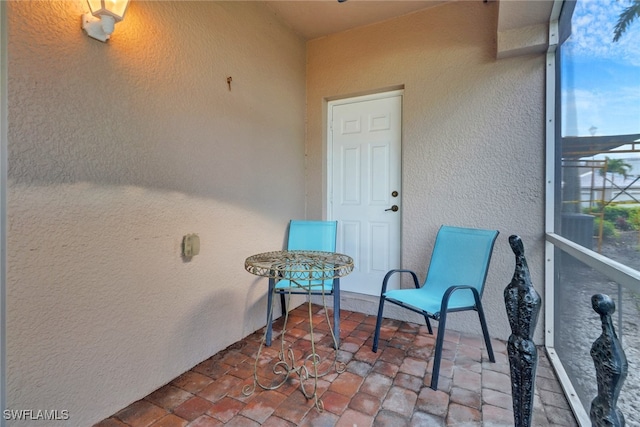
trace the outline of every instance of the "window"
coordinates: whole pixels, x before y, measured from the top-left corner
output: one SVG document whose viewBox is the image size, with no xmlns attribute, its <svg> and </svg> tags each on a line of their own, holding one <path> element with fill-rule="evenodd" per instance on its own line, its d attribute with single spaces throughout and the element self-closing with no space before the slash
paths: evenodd
<svg viewBox="0 0 640 427">
<path fill-rule="evenodd" d="M 614 326 L 625 350 L 629 365 L 628 374 L 618 401 L 628 425 L 640 425 L 640 403 L 632 391 L 640 385 L 640 288 L 640 148 L 640 0 L 578 0 L 564 2 L 559 20 L 559 40 L 555 58 L 555 119 L 555 146 L 547 156 L 553 156 L 554 194 L 546 201 L 553 206 L 553 218 L 547 238 L 552 247 L 547 258 L 553 260 L 547 279 L 547 295 L 553 295 L 551 315 L 552 325 L 548 326 L 547 345 L 555 356 L 554 361 L 566 375 L 564 385 L 581 424 L 587 425 L 591 401 L 597 394 L 597 384 L 590 348 L 601 332 L 600 318 L 591 307 L 591 296 L 598 293 L 607 294 L 615 300 Z M 626 21 L 623 14 L 627 8 L 633 12 Z M 622 17 L 626 25 L 615 27 Z"/>
<path fill-rule="evenodd" d="M 615 42 L 616 24 L 625 10 L 625 2 L 614 0 L 579 0 L 575 5 L 571 19 L 571 33 L 560 47 L 561 149 L 562 174 L 561 235 L 575 242 L 624 263 L 630 261 L 624 251 L 614 250 L 605 243 L 617 242 L 617 246 L 637 246 L 640 227 L 640 22 L 630 24 Z M 631 0 L 626 0 L 626 6 L 632 5 Z M 635 5 L 640 13 L 640 2 Z"/>
</svg>

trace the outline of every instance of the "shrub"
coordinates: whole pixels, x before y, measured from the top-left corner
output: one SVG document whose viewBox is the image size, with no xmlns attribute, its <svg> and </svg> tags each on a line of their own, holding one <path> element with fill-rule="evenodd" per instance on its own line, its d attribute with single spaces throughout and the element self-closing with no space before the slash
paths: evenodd
<svg viewBox="0 0 640 427">
<path fill-rule="evenodd" d="M 602 230 L 603 238 L 611 238 L 615 239 L 619 238 L 619 233 L 616 229 L 615 224 L 610 221 L 604 220 Z M 594 235 L 599 236 L 601 219 L 599 218 L 595 218 L 594 223 Z"/>
<path fill-rule="evenodd" d="M 615 222 L 615 227 L 619 230 L 625 231 L 632 230 L 632 226 L 631 225 L 627 220 L 628 219 L 622 216 L 618 216 Z"/>
<path fill-rule="evenodd" d="M 605 221 L 611 222 L 617 229 L 625 231 L 630 230 L 640 230 L 640 207 L 627 207 L 616 205 L 604 207 L 604 217 Z M 600 207 L 593 209 L 585 209 L 584 212 L 590 214 L 596 214 L 602 212 L 602 208 Z"/>
<path fill-rule="evenodd" d="M 633 230 L 639 230 L 640 232 L 640 209 L 636 208 L 637 209 L 633 209 L 633 212 L 630 212 L 629 216 L 628 221 L 630 225 Z"/>
</svg>

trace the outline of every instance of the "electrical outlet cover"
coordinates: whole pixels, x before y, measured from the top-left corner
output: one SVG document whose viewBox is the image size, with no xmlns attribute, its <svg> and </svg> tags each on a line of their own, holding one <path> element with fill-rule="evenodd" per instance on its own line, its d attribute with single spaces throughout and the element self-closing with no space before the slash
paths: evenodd
<svg viewBox="0 0 640 427">
<path fill-rule="evenodd" d="M 198 235 L 194 234 L 189 234 L 184 236 L 183 243 L 183 256 L 187 257 L 191 257 L 199 254 L 200 250 L 200 240 Z"/>
</svg>

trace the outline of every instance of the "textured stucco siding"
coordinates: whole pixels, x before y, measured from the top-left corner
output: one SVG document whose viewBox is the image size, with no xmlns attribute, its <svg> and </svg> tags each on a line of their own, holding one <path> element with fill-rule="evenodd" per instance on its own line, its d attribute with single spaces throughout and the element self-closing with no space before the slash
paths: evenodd
<svg viewBox="0 0 640 427">
<path fill-rule="evenodd" d="M 514 274 L 514 256 L 508 244 L 508 235 L 517 234 L 523 238 L 535 286 L 543 296 L 544 140 L 545 59 L 543 53 L 496 60 L 496 27 L 498 7 L 497 2 L 454 2 L 389 21 L 314 40 L 308 43 L 307 84 L 308 215 L 320 216 L 326 208 L 326 100 L 404 87 L 402 151 L 402 266 L 416 271 L 423 280 L 437 231 L 441 224 L 498 229 L 500 233 L 496 245 L 483 300 L 492 337 L 506 339 L 510 333 L 502 293 Z M 448 328 L 479 333 L 477 315 L 462 313 L 449 317 Z M 345 293 L 342 307 L 377 312 L 377 299 Z M 417 315 L 388 306 L 384 315 L 425 322 Z M 542 329 L 540 325 L 536 332 L 537 343 L 542 343 Z"/>
<path fill-rule="evenodd" d="M 70 419 L 65 425 L 86 426 L 105 418 L 265 324 L 266 283 L 243 270 L 244 259 L 255 252 L 281 249 L 288 219 L 305 217 L 304 163 L 305 41 L 277 22 L 263 4 L 250 2 L 133 2 L 107 45 L 86 37 L 79 28 L 85 1 L 8 2 L 8 139 L 7 408 L 69 410 Z M 180 257 L 182 236 L 196 232 L 201 238 L 201 253 L 189 261 Z M 226 83 L 227 75 L 232 77 L 231 91 Z"/>
</svg>

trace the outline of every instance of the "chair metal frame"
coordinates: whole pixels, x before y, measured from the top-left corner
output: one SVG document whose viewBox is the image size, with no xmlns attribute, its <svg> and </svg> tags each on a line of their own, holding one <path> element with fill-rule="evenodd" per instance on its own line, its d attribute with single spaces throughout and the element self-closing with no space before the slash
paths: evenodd
<svg viewBox="0 0 640 427">
<path fill-rule="evenodd" d="M 289 226 L 287 242 L 287 250 L 302 250 L 335 252 L 336 248 L 337 228 L 337 221 L 291 220 Z M 272 311 L 273 297 L 275 293 L 280 294 L 281 306 L 283 316 L 288 310 L 286 297 L 293 294 L 316 295 L 333 295 L 333 318 L 334 324 L 333 329 L 337 345 L 340 345 L 340 277 L 332 279 L 332 284 L 318 285 L 319 290 L 310 291 L 292 286 L 285 286 L 278 288 L 278 281 L 274 279 L 269 279 L 267 323 L 266 345 L 270 347 L 272 339 Z M 310 227 L 315 228 L 315 232 L 322 234 L 321 239 L 311 241 L 300 234 Z"/>
<path fill-rule="evenodd" d="M 438 233 L 424 285 L 420 286 L 416 273 L 406 269 L 395 269 L 388 272 L 383 280 L 372 350 L 377 352 L 384 305 L 386 301 L 410 310 L 424 316 L 429 333 L 433 335 L 433 331 L 429 318 L 438 321 L 438 329 L 431 383 L 431 388 L 437 390 L 439 374 L 446 323 L 448 313 L 475 310 L 478 314 L 486 347 L 490 361 L 495 363 L 495 359 L 491 343 L 481 300 L 488 272 L 493 250 L 499 231 L 447 226 L 442 226 Z M 431 298 L 430 302 L 438 304 L 436 298 L 441 299 L 439 311 L 427 311 L 404 301 L 392 298 L 395 294 L 397 299 L 399 295 L 416 295 L 416 291 L 429 292 L 430 280 L 430 274 L 436 258 L 443 256 L 438 252 L 442 243 L 442 239 L 446 239 L 448 233 L 464 233 L 486 240 L 485 253 L 481 254 L 485 259 L 481 278 L 479 277 L 475 286 L 461 283 L 452 283 L 433 285 L 436 279 L 431 281 L 431 287 L 443 289 L 446 284 L 446 289 L 440 298 L 436 293 Z M 396 273 L 407 273 L 412 276 L 415 289 L 404 289 L 388 291 L 391 296 L 387 296 L 388 281 Z M 465 305 L 449 305 L 456 292 L 470 290 L 473 296 L 473 302 Z M 461 246 L 460 251 L 465 254 L 465 248 Z M 451 265 L 454 269 L 461 266 Z M 438 265 L 442 260 L 438 259 Z"/>
</svg>

